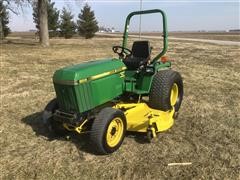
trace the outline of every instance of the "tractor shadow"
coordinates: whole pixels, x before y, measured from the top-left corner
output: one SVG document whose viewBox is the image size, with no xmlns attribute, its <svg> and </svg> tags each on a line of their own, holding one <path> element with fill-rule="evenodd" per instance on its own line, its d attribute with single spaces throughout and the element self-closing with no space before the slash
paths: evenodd
<svg viewBox="0 0 240 180">
<path fill-rule="evenodd" d="M 126 135 L 127 139 L 128 138 L 134 139 L 137 143 L 142 144 L 149 144 L 149 140 L 147 138 L 146 133 L 134 132 L 127 132 Z"/>
<path fill-rule="evenodd" d="M 69 132 L 64 136 L 60 136 L 48 130 L 48 129 L 44 124 L 42 120 L 42 112 L 37 112 L 23 118 L 21 121 L 26 124 L 30 126 L 37 136 L 41 136 L 45 137 L 48 141 L 52 141 L 56 140 L 63 141 L 70 141 L 81 151 L 92 154 L 98 155 L 94 150 L 90 142 L 90 138 L 89 134 L 82 134 L 80 135 L 74 132 Z M 131 132 L 127 132 L 126 135 L 127 138 L 131 138 L 135 140 L 137 143 L 141 144 L 145 144 L 149 143 L 147 140 L 146 135 L 143 133 Z"/>
<path fill-rule="evenodd" d="M 96 153 L 92 150 L 94 149 L 89 142 L 90 142 L 90 139 L 88 134 L 82 134 L 80 135 L 73 132 L 68 132 L 65 136 L 61 136 L 57 135 L 54 133 L 49 131 L 47 127 L 43 124 L 42 117 L 42 112 L 37 112 L 23 118 L 21 121 L 26 124 L 30 126 L 31 126 L 32 130 L 35 132 L 36 136 L 42 136 L 46 138 L 48 142 L 49 141 L 57 140 L 62 141 L 70 141 L 80 150 L 89 153 L 94 154 Z"/>
</svg>

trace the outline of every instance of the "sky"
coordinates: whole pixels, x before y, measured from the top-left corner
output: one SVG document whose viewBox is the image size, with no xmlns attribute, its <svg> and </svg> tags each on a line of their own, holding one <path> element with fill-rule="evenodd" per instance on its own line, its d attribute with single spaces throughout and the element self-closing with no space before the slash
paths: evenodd
<svg viewBox="0 0 240 180">
<path fill-rule="evenodd" d="M 162 9 L 167 14 L 169 31 L 180 31 L 219 30 L 240 29 L 240 0 L 142 0 L 142 10 L 151 9 Z M 100 26 L 113 27 L 117 30 L 122 31 L 124 27 L 125 19 L 129 13 L 140 9 L 140 0 L 84 0 L 51 0 L 55 3 L 55 7 L 60 10 L 64 7 L 72 11 L 75 16 L 75 21 L 85 3 L 88 3 L 94 11 L 97 20 Z M 32 10 L 30 6 L 23 8 L 19 15 L 10 14 L 10 27 L 12 31 L 27 31 L 31 29 L 36 29 L 32 19 Z M 161 31 L 162 27 L 160 14 L 150 15 L 142 16 L 142 31 Z M 130 30 L 135 31 L 139 30 L 139 17 L 134 17 L 131 21 Z"/>
</svg>

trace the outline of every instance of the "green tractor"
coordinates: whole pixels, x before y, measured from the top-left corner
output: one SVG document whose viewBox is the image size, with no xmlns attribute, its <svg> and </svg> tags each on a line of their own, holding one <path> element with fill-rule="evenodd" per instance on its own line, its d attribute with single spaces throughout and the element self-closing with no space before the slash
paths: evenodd
<svg viewBox="0 0 240 180">
<path fill-rule="evenodd" d="M 85 62 L 74 66 L 66 67 L 56 71 L 53 76 L 53 81 L 56 94 L 56 98 L 50 101 L 43 112 L 43 120 L 48 126 L 52 130 L 59 134 L 63 134 L 67 131 L 74 131 L 78 133 L 89 133 L 92 146 L 97 153 L 102 154 L 108 154 L 117 150 L 121 145 L 124 139 L 126 131 L 141 132 L 146 133 L 149 140 L 155 137 L 157 133 L 169 129 L 173 124 L 180 107 L 183 96 L 183 84 L 181 76 L 178 72 L 171 70 L 171 63 L 163 56 L 167 50 L 168 36 L 166 14 L 161 10 L 157 9 L 132 12 L 127 16 L 122 46 L 114 46 L 112 51 L 120 57 L 116 58 L 99 60 Z M 127 48 L 128 33 L 131 16 L 151 13 L 161 13 L 163 21 L 163 50 L 155 57 L 151 59 L 151 49 L 149 41 L 134 41 L 131 50 Z"/>
</svg>

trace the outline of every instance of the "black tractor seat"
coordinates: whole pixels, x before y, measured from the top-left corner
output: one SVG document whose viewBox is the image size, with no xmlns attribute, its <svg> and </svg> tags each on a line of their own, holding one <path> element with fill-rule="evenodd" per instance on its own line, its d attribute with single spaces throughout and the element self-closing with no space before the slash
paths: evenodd
<svg viewBox="0 0 240 180">
<path fill-rule="evenodd" d="M 147 64 L 150 59 L 151 53 L 151 49 L 149 41 L 135 41 L 133 44 L 132 49 L 132 53 L 131 55 L 126 57 L 123 61 L 125 65 L 126 65 L 128 70 L 137 70 L 140 66 L 145 65 L 143 66 L 147 65 Z"/>
</svg>

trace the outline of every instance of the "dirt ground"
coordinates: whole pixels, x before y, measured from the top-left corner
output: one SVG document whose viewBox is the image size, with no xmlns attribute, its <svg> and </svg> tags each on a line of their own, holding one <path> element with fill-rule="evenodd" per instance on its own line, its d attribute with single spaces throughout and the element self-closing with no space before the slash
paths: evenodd
<svg viewBox="0 0 240 180">
<path fill-rule="evenodd" d="M 138 134 L 129 134 L 125 139 L 123 144 L 119 150 L 111 155 L 105 156 L 93 155 L 88 136 L 79 136 L 71 133 L 69 140 L 65 137 L 57 138 L 48 133 L 42 124 L 41 119 L 42 110 L 49 100 L 55 96 L 51 78 L 55 70 L 68 65 L 80 63 L 82 61 L 114 56 L 111 50 L 111 46 L 120 44 L 121 38 L 95 38 L 91 40 L 79 39 L 64 40 L 60 39 L 51 40 L 51 48 L 42 48 L 33 39 L 20 39 L 16 37 L 1 45 L 1 81 L 0 156 L 0 179 L 135 179 L 240 179 L 240 137 L 239 133 L 240 127 L 240 46 L 225 46 L 196 42 L 170 41 L 168 55 L 172 62 L 173 68 L 182 74 L 184 81 L 185 94 L 179 117 L 171 129 L 158 135 L 158 139 L 150 144 L 146 143 L 144 135 Z M 168 166 L 169 163 L 180 163 L 183 162 L 191 162 L 191 165 L 183 166 Z M 151 41 L 154 47 L 154 53 L 158 51 L 156 39 Z"/>
</svg>

